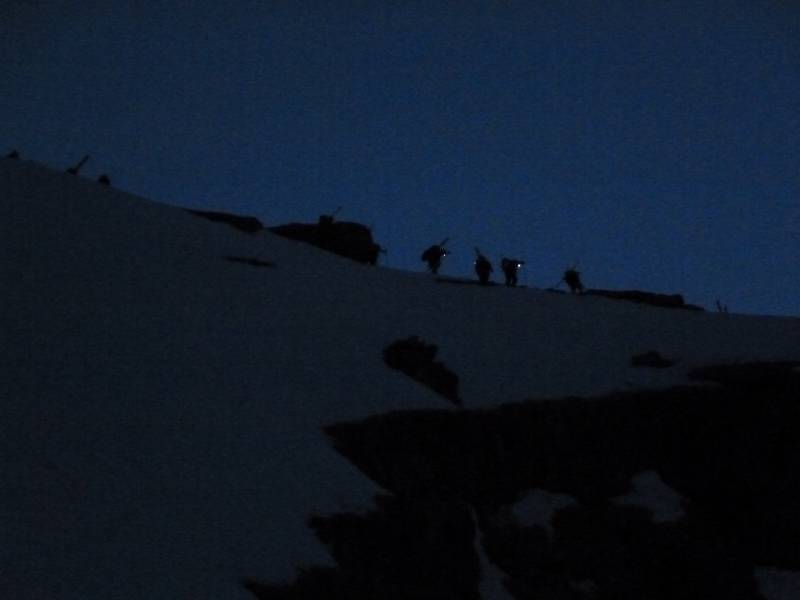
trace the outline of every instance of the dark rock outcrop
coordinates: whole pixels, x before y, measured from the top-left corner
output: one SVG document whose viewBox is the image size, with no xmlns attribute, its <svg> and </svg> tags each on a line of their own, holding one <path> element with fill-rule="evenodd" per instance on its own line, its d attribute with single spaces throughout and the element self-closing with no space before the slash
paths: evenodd
<svg viewBox="0 0 800 600">
<path fill-rule="evenodd" d="M 375 243 L 369 228 L 358 223 L 339 221 L 335 221 L 330 217 L 321 219 L 318 224 L 293 223 L 271 227 L 269 231 L 290 239 L 308 243 L 325 250 L 361 263 L 375 265 L 382 250 L 380 245 Z"/>
<path fill-rule="evenodd" d="M 792 389 L 797 391 L 797 397 L 800 398 L 800 388 L 797 384 L 800 380 L 800 361 L 777 361 L 773 362 L 758 362 L 724 365 L 716 365 L 696 368 L 689 372 L 688 376 L 691 381 L 707 381 L 717 383 L 733 388 L 743 388 L 755 392 L 759 390 Z"/>
<path fill-rule="evenodd" d="M 335 570 L 318 568 L 301 574 L 294 585 L 284 586 L 250 581 L 245 584 L 258 598 L 274 600 L 326 599 L 359 600 L 400 600 L 419 599 L 442 600 L 479 600 L 479 560 L 473 548 L 474 522 L 469 507 L 458 499 L 439 496 L 416 498 L 382 495 L 375 498 L 378 509 L 365 514 L 343 514 L 309 519 L 309 524 L 320 540 L 327 546 L 338 566 Z"/>
<path fill-rule="evenodd" d="M 249 216 L 242 216 L 229 213 L 214 211 L 209 211 L 190 209 L 186 209 L 189 213 L 215 222 L 219 222 L 227 224 L 241 231 L 248 233 L 255 233 L 264 229 L 263 225 L 259 219 Z"/>
<path fill-rule="evenodd" d="M 405 339 L 395 341 L 384 349 L 383 354 L 384 362 L 390 367 L 400 371 L 431 389 L 459 406 L 461 402 L 458 393 L 458 377 L 440 362 L 435 360 L 438 349 L 434 344 L 428 344 L 415 335 Z"/>
<path fill-rule="evenodd" d="M 225 259 L 230 262 L 245 264 L 252 266 L 261 267 L 265 267 L 270 268 L 276 266 L 275 263 L 269 261 L 265 261 L 261 259 L 253 257 L 246 257 L 226 256 Z"/>
<path fill-rule="evenodd" d="M 674 308 L 700 311 L 705 310 L 701 307 L 685 303 L 681 294 L 661 294 L 636 290 L 615 290 L 589 289 L 584 291 L 584 295 L 591 295 L 604 297 L 613 299 L 624 300 L 666 308 Z"/>
<path fill-rule="evenodd" d="M 676 361 L 665 358 L 657 351 L 651 351 L 636 355 L 631 357 L 631 367 L 668 368 L 675 365 Z"/>
<path fill-rule="evenodd" d="M 325 429 L 338 451 L 393 496 L 379 498 L 376 511 L 365 516 L 349 514 L 313 519 L 310 523 L 340 565 L 333 571 L 305 572 L 294 585 L 250 587 L 262 599 L 343 598 L 352 583 L 352 598 L 381 597 L 399 584 L 409 598 L 475 598 L 475 525 L 465 517 L 465 505 L 477 516 L 486 555 L 507 576 L 503 584 L 515 598 L 651 600 L 699 600 L 760 599 L 753 573 L 755 565 L 800 570 L 800 512 L 795 501 L 800 495 L 800 404 L 796 363 L 746 364 L 747 380 L 771 383 L 756 390 L 727 377 L 727 367 L 708 368 L 697 376 L 716 378 L 722 385 L 610 394 L 600 398 L 533 401 L 474 411 L 410 411 L 374 416 L 359 422 L 332 425 Z M 655 523 L 645 508 L 618 505 L 612 499 L 629 492 L 633 476 L 652 469 L 683 498 L 684 516 L 673 522 Z M 577 503 L 559 510 L 551 522 L 551 534 L 539 526 L 524 526 L 508 516 L 511 507 L 531 489 L 543 489 L 571 495 Z M 422 563 L 406 554 L 421 551 Z M 435 551 L 425 553 L 427 540 Z"/>
</svg>

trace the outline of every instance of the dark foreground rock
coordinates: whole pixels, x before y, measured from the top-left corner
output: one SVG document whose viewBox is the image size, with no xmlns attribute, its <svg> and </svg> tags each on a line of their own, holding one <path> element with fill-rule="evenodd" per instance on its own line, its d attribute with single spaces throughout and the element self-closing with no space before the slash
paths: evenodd
<svg viewBox="0 0 800 600">
<path fill-rule="evenodd" d="M 753 392 L 791 388 L 800 376 L 800 362 L 794 361 L 776 361 L 770 362 L 748 363 L 710 366 L 693 369 L 689 374 L 689 379 L 695 381 L 709 381 L 733 388 L 744 388 Z M 800 398 L 800 390 L 798 390 L 798 398 Z"/>
<path fill-rule="evenodd" d="M 511 404 L 489 410 L 397 412 L 326 428 L 337 450 L 388 492 L 368 514 L 342 514 L 312 518 L 310 524 L 337 561 L 337 568 L 305 570 L 294 584 L 280 586 L 251 582 L 247 585 L 261 599 L 330 598 L 477 598 L 480 577 L 475 543 L 477 523 L 487 557 L 506 575 L 504 586 L 516 599 L 693 600 L 760 599 L 752 571 L 757 565 L 800 571 L 800 441 L 800 377 L 793 363 L 746 364 L 749 382 L 762 377 L 773 385 L 757 389 L 730 380 L 713 369 L 704 372 L 722 385 L 682 387 L 668 390 L 619 393 L 593 399 L 572 398 Z M 654 471 L 683 498 L 684 517 L 671 522 L 654 522 L 648 509 L 620 504 L 612 499 L 630 492 L 632 478 L 643 471 Z M 571 495 L 577 502 L 556 512 L 549 530 L 517 521 L 511 508 L 533 488 Z"/>
<path fill-rule="evenodd" d="M 457 405 L 461 404 L 458 390 L 459 386 L 458 376 L 447 368 L 442 362 L 434 360 L 439 349 L 435 345 L 426 343 L 417 336 L 412 336 L 405 339 L 395 341 L 384 349 L 383 354 L 384 362 L 390 367 L 398 370 L 426 386 Z"/>
</svg>

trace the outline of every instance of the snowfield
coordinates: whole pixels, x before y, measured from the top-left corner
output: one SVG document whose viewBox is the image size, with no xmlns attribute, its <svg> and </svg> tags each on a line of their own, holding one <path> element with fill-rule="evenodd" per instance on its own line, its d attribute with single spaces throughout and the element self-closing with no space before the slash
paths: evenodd
<svg viewBox="0 0 800 600">
<path fill-rule="evenodd" d="M 392 341 L 415 334 L 439 347 L 438 358 L 458 375 L 465 410 L 528 399 L 602 395 L 606 392 L 687 384 L 689 369 L 710 364 L 800 359 L 800 319 L 663 309 L 594 297 L 576 297 L 533 289 L 438 284 L 430 275 L 361 265 L 264 231 L 251 234 L 29 162 L 2 160 L 0 166 L 2 270 L 0 413 L 0 597 L 20 599 L 250 598 L 241 579 L 289 580 L 302 565 L 333 565 L 329 553 L 306 525 L 309 515 L 369 509 L 380 487 L 334 450 L 322 427 L 386 412 L 415 409 L 459 410 L 433 392 L 383 364 L 382 349 Z M 652 350 L 679 362 L 669 369 L 630 368 L 631 356 Z M 785 589 L 797 589 L 773 572 L 761 574 L 774 599 Z M 228 261 L 231 256 L 274 262 L 272 269 Z M 672 493 L 665 485 L 649 485 L 645 494 Z"/>
</svg>

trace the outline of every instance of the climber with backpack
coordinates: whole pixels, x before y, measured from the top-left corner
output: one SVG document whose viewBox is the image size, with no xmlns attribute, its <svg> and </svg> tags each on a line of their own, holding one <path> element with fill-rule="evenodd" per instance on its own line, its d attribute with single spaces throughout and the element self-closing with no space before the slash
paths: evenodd
<svg viewBox="0 0 800 600">
<path fill-rule="evenodd" d="M 428 264 L 428 269 L 434 274 L 438 274 L 442 259 L 450 253 L 444 247 L 444 246 L 450 238 L 446 238 L 438 244 L 433 245 L 426 249 L 421 256 L 421 260 Z"/>
<path fill-rule="evenodd" d="M 583 294 L 585 290 L 580 278 L 580 274 L 574 266 L 565 271 L 562 279 L 569 287 L 571 293 Z"/>
<path fill-rule="evenodd" d="M 503 257 L 501 261 L 501 269 L 504 273 L 506 286 L 516 286 L 518 282 L 518 271 L 521 266 L 525 264 L 525 262 L 517 259 L 511 259 Z"/>
</svg>

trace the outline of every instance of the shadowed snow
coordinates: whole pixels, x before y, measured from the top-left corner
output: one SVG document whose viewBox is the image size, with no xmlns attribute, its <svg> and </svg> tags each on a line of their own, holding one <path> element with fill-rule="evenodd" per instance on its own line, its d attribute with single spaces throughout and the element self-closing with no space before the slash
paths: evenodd
<svg viewBox="0 0 800 600">
<path fill-rule="evenodd" d="M 247 598 L 239 579 L 249 576 L 285 580 L 301 565 L 331 562 L 306 525 L 307 516 L 370 503 L 378 488 L 332 450 L 321 430 L 324 425 L 394 410 L 451 407 L 436 394 L 383 364 L 380 351 L 391 341 L 416 334 L 440 348 L 438 357 L 459 376 L 465 407 L 488 406 L 534 396 L 595 395 L 609 390 L 682 384 L 689 367 L 722 362 L 800 358 L 800 319 L 753 317 L 665 310 L 596 298 L 562 296 L 540 291 L 439 285 L 427 274 L 366 267 L 266 232 L 246 234 L 96 183 L 24 162 L 0 161 L 2 333 L 0 392 L 0 480 L 1 596 L 19 598 Z M 679 367 L 656 371 L 629 368 L 631 355 L 651 350 L 680 359 Z M 257 269 L 225 260 L 231 255 L 275 263 L 275 268 Z"/>
</svg>

